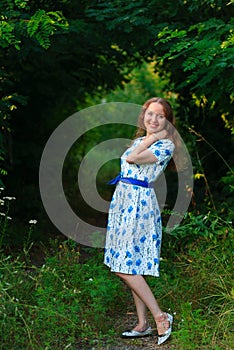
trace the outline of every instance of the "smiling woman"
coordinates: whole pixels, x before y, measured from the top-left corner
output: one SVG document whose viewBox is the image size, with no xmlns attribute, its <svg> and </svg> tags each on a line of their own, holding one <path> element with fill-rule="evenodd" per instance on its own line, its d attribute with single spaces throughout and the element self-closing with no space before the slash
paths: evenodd
<svg viewBox="0 0 234 350">
<path fill-rule="evenodd" d="M 137 137 L 121 157 L 121 173 L 112 184 L 117 184 L 110 206 L 108 221 L 104 263 L 124 281 L 130 287 L 135 301 L 139 324 L 131 331 L 123 332 L 121 336 L 129 338 L 149 335 L 152 331 L 148 321 L 147 312 L 147 307 L 154 317 L 158 332 L 158 345 L 164 342 L 170 337 L 173 318 L 170 314 L 162 312 L 148 285 L 144 279 L 144 275 L 159 276 L 159 268 L 162 234 L 161 216 L 156 196 L 152 184 L 164 170 L 172 157 L 175 147 L 173 140 L 173 128 L 174 118 L 170 104 L 162 98 L 154 98 L 147 101 L 143 106 L 139 119 L 137 134 L 141 133 L 141 137 Z"/>
<path fill-rule="evenodd" d="M 152 102 L 147 109 L 145 113 L 144 123 L 147 131 L 148 136 L 149 135 L 158 132 L 164 129 L 166 125 L 166 118 L 163 107 L 160 103 L 156 102 Z"/>
<path fill-rule="evenodd" d="M 168 135 L 170 138 L 174 136 L 175 128 L 175 118 L 170 103 L 164 99 L 159 97 L 155 97 L 146 101 L 143 106 L 142 109 L 141 113 L 138 120 L 138 128 L 136 132 L 136 138 L 145 135 L 146 126 L 148 115 L 148 113 L 153 114 L 158 114 L 165 117 L 166 118 L 166 122 L 165 129 L 167 129 Z M 161 130 L 155 130 L 152 132 L 156 132 Z"/>
<path fill-rule="evenodd" d="M 154 155 L 148 148 L 157 141 L 161 139 L 168 139 L 175 143 L 174 137 L 175 125 L 175 121 L 170 104 L 162 98 L 152 98 L 145 103 L 142 109 L 142 112 L 139 117 L 138 124 L 138 129 L 136 133 L 136 138 L 145 134 L 146 131 L 146 136 L 140 139 L 142 141 L 130 154 L 126 160 L 129 163 L 139 163 L 137 164 L 154 163 L 155 161 L 155 156 L 160 155 L 158 150 Z"/>
</svg>

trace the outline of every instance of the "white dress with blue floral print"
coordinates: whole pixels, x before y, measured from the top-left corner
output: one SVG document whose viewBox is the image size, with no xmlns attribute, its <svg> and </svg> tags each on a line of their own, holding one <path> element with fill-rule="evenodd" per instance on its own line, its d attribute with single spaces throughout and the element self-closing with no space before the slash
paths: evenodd
<svg viewBox="0 0 234 350">
<path fill-rule="evenodd" d="M 104 262 L 114 272 L 119 272 L 127 274 L 134 274 L 159 276 L 159 265 L 162 235 L 162 231 L 161 216 L 155 192 L 153 188 L 147 188 L 126 183 L 119 181 L 114 192 L 110 205 L 108 220 Z M 155 181 L 164 170 L 173 154 L 174 148 L 173 142 L 167 139 L 159 140 L 147 148 L 155 155 L 155 163 L 141 164 L 129 164 L 125 159 L 131 152 L 143 139 L 139 138 L 134 141 L 131 147 L 126 150 L 121 158 L 121 177 L 129 177 L 149 182 Z"/>
</svg>

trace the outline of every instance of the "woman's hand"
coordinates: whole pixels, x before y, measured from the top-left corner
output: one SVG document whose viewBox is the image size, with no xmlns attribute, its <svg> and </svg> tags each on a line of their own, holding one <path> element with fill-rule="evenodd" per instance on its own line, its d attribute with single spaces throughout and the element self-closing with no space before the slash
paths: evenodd
<svg viewBox="0 0 234 350">
<path fill-rule="evenodd" d="M 149 135 L 145 137 L 141 143 L 134 149 L 126 159 L 127 162 L 130 163 L 142 164 L 147 163 L 151 163 L 155 162 L 155 157 L 151 151 L 146 149 L 150 146 L 157 141 L 165 138 L 168 136 L 168 132 L 164 129 L 160 131 Z"/>
<path fill-rule="evenodd" d="M 152 144 L 161 139 L 163 139 L 167 137 L 168 136 L 168 132 L 164 129 L 160 131 L 152 134 L 145 138 L 143 142 L 146 147 L 148 147 Z"/>
<path fill-rule="evenodd" d="M 160 131 L 155 133 L 156 134 L 154 134 L 157 139 L 158 140 L 166 138 L 168 135 L 168 133 L 166 129 L 164 129 Z"/>
</svg>

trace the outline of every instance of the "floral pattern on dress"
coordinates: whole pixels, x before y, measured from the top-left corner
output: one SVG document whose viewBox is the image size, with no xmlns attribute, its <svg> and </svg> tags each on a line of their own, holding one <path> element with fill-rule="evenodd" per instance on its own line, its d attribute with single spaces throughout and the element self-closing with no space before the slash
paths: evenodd
<svg viewBox="0 0 234 350">
<path fill-rule="evenodd" d="M 119 272 L 127 274 L 134 274 L 159 276 L 159 268 L 162 234 L 162 229 L 161 216 L 155 192 L 153 188 L 147 188 L 135 185 L 123 183 L 119 181 L 114 192 L 110 205 L 108 220 L 105 249 L 104 262 L 114 272 Z M 140 164 L 129 164 L 125 159 L 140 142 L 144 138 L 138 138 L 133 143 L 124 153 L 121 158 L 121 177 L 129 177 L 149 182 L 155 181 L 165 169 L 173 154 L 174 148 L 173 142 L 167 139 L 159 140 L 147 148 L 156 156 L 154 163 Z"/>
</svg>

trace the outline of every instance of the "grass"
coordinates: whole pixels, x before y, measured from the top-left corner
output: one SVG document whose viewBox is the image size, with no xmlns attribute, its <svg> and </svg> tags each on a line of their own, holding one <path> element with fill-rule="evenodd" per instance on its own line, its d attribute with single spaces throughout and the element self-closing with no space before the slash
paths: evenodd
<svg viewBox="0 0 234 350">
<path fill-rule="evenodd" d="M 48 242 L 49 247 L 45 252 L 44 264 L 32 264 L 33 251 L 35 243 L 31 240 L 32 226 L 29 227 L 29 235 L 20 252 L 9 255 L 9 249 L 4 249 L 4 241 L 11 228 L 6 214 L 0 223 L 2 232 L 0 250 L 0 335 L 1 339 L 0 350 L 22 349 L 26 350 L 97 349 L 110 349 L 119 342 L 120 325 L 126 322 L 126 314 L 134 310 L 131 294 L 123 283 L 103 265 L 103 250 L 86 248 L 70 240 L 62 242 L 55 240 Z M 164 235 L 160 278 L 146 277 L 163 310 L 170 310 L 174 315 L 173 335 L 170 342 L 170 349 L 183 350 L 209 349 L 216 350 L 230 350 L 234 348 L 233 337 L 234 290 L 233 277 L 233 232 L 229 216 L 226 221 L 213 213 L 203 216 L 190 213 L 179 227 L 170 235 Z"/>
<path fill-rule="evenodd" d="M 1 323 L 1 349 L 77 349 L 78 343 L 82 349 L 89 348 L 95 344 L 97 349 L 103 342 L 107 344 L 117 340 L 115 336 L 114 327 L 117 317 L 125 316 L 126 309 L 132 310 L 133 306 L 130 295 L 119 279 L 112 275 L 102 262 L 103 254 L 101 250 L 87 249 L 80 253 L 80 247 L 71 241 L 60 242 L 56 241 L 52 243 L 57 249 L 53 254 L 47 256 L 44 265 L 39 267 L 30 265 L 24 254 L 14 258 L 1 254 L 0 265 L 1 282 L 0 286 L 1 302 L 0 311 Z M 207 250 L 201 249 L 204 242 L 200 242 L 200 247 L 193 248 L 186 254 L 180 254 L 172 260 L 164 258 L 162 262 L 161 279 L 148 277 L 148 281 L 164 310 L 170 307 L 175 319 L 173 337 L 171 341 L 172 348 L 181 350 L 186 349 L 232 349 L 234 345 L 232 341 L 233 321 L 233 275 L 231 263 L 231 251 L 230 242 L 225 242 L 225 246 L 211 244 Z"/>
<path fill-rule="evenodd" d="M 53 256 L 47 257 L 44 265 L 40 267 L 27 265 L 22 256 L 14 259 L 1 255 L 0 268 L 1 282 L 0 286 L 1 302 L 0 310 L 1 324 L 1 349 L 62 349 L 73 346 L 79 342 L 103 337 L 103 335 L 108 336 L 108 312 L 115 307 L 116 298 L 121 296 L 121 286 L 116 279 L 110 277 L 108 272 L 101 263 L 97 263 L 97 256 L 90 258 L 87 262 L 80 264 L 79 259 L 79 252 L 67 242 L 59 245 L 57 253 Z"/>
<path fill-rule="evenodd" d="M 162 300 L 164 306 L 169 305 L 175 313 L 175 330 L 173 333 L 173 344 L 176 349 L 231 349 L 234 347 L 232 331 L 234 327 L 233 318 L 234 310 L 233 279 L 233 268 L 230 260 L 222 257 L 223 251 L 219 246 L 215 246 L 211 249 L 206 249 L 197 248 L 189 253 L 188 257 L 185 255 L 176 262 L 176 270 L 173 277 L 168 277 L 166 273 L 160 283 L 166 287 L 166 298 Z M 231 247 L 227 247 L 231 257 Z M 169 260 L 166 264 L 170 264 Z"/>
</svg>

